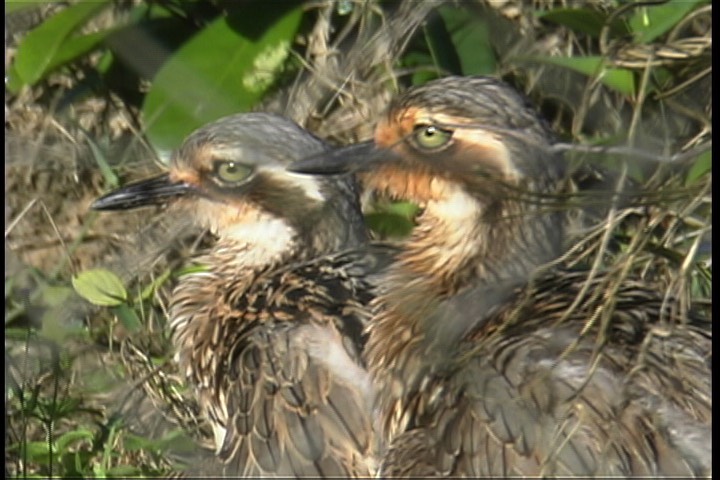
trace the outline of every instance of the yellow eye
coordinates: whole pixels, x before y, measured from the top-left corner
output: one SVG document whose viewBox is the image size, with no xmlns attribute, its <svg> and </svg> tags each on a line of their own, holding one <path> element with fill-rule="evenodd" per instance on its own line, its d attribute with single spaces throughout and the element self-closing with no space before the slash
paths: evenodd
<svg viewBox="0 0 720 480">
<path fill-rule="evenodd" d="M 428 150 L 433 150 L 441 148 L 449 144 L 452 139 L 453 131 L 442 129 L 434 125 L 419 125 L 415 127 L 413 134 L 416 143 L 420 148 Z"/>
<path fill-rule="evenodd" d="M 214 167 L 215 175 L 222 181 L 226 183 L 238 183 L 247 179 L 253 172 L 252 168 L 237 162 L 229 161 L 217 161 Z"/>
</svg>

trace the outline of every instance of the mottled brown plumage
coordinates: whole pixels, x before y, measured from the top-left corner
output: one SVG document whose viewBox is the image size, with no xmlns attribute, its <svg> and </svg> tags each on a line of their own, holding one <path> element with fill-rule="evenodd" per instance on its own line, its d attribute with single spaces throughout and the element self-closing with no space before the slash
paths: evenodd
<svg viewBox="0 0 720 480">
<path fill-rule="evenodd" d="M 291 161 L 326 150 L 328 146 L 293 123 L 278 116 L 257 113 L 227 117 L 193 132 L 174 155 L 168 174 L 120 189 L 95 202 L 95 209 L 130 208 L 168 200 L 219 237 L 213 248 L 196 260 L 201 269 L 182 277 L 174 292 L 170 309 L 170 321 L 179 363 L 215 431 L 219 465 L 199 467 L 193 474 L 226 474 L 236 476 L 366 476 L 373 473 L 377 445 L 371 422 L 372 390 L 360 355 L 371 289 L 364 275 L 374 267 L 329 256 L 332 252 L 361 245 L 367 240 L 354 185 L 349 178 L 314 178 L 287 172 L 284 167 Z"/>
<path fill-rule="evenodd" d="M 422 207 L 416 227 L 393 265 L 384 274 L 364 354 L 378 393 L 377 403 L 383 435 L 389 445 L 380 468 L 383 476 L 615 476 L 650 475 L 704 476 L 711 473 L 711 322 L 679 309 L 679 304 L 617 270 L 590 274 L 565 270 L 548 264 L 562 255 L 567 219 L 562 203 L 566 186 L 563 160 L 552 147 L 553 135 L 524 98 L 507 85 L 494 79 L 450 77 L 411 89 L 397 98 L 377 125 L 373 145 L 324 154 L 295 163 L 290 169 L 315 173 L 359 170 L 366 187 L 391 197 L 414 201 Z"/>
</svg>

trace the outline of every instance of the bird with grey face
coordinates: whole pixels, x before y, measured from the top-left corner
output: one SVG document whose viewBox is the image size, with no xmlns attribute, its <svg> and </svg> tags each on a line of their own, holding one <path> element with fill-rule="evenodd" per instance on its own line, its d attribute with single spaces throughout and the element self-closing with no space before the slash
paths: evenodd
<svg viewBox="0 0 720 480">
<path fill-rule="evenodd" d="M 172 336 L 180 368 L 194 388 L 202 410 L 212 424 L 223 473 L 235 476 L 366 476 L 372 473 L 376 445 L 371 426 L 372 390 L 360 355 L 371 290 L 359 269 L 348 271 L 329 254 L 364 244 L 367 239 L 354 182 L 348 177 L 314 177 L 287 172 L 288 163 L 330 149 L 326 144 L 291 121 L 275 115 L 254 113 L 228 116 L 193 132 L 173 155 L 168 173 L 112 191 L 92 204 L 95 210 L 117 210 L 168 202 L 218 237 L 212 249 L 196 260 L 205 268 L 182 277 L 173 293 L 170 309 Z"/>
<path fill-rule="evenodd" d="M 504 82 L 485 77 L 449 77 L 410 89 L 397 97 L 377 124 L 373 141 L 313 156 L 291 165 L 290 170 L 317 174 L 356 171 L 365 188 L 390 198 L 413 201 L 421 207 L 413 232 L 403 244 L 395 262 L 383 274 L 364 353 L 376 389 L 382 436 L 388 447 L 381 462 L 381 475 L 390 477 L 493 476 L 651 476 L 658 475 L 703 476 L 711 473 L 711 322 L 692 313 L 681 314 L 676 301 L 662 297 L 655 288 L 613 272 L 568 271 L 551 265 L 563 253 L 567 216 L 563 206 L 566 188 L 564 160 L 553 147 L 553 134 L 524 97 Z"/>
</svg>

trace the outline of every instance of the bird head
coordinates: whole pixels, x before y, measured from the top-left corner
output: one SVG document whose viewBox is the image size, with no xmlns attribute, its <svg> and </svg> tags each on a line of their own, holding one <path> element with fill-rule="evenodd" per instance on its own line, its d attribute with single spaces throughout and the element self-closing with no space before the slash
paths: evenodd
<svg viewBox="0 0 720 480">
<path fill-rule="evenodd" d="M 417 253 L 427 259 L 430 246 L 443 253 L 444 258 L 431 262 L 432 269 L 449 260 L 458 268 L 462 257 L 470 262 L 482 258 L 484 264 L 527 259 L 521 271 L 557 256 L 562 220 L 548 211 L 558 209 L 548 203 L 548 196 L 564 177 L 564 163 L 553 149 L 554 134 L 525 97 L 503 82 L 489 77 L 446 77 L 406 91 L 393 100 L 386 113 L 376 125 L 373 141 L 309 157 L 293 164 L 291 171 L 319 174 L 326 173 L 357 172 L 365 188 L 391 198 L 412 201 L 422 208 L 416 231 L 426 239 L 434 235 L 432 244 L 415 242 Z M 432 228 L 422 227 L 424 222 Z"/>
<path fill-rule="evenodd" d="M 330 174 L 359 171 L 366 186 L 421 203 L 438 198 L 441 190 L 436 187 L 444 182 L 463 185 L 469 194 L 482 196 L 489 180 L 511 184 L 563 177 L 563 166 L 551 148 L 555 138 L 545 121 L 536 113 L 526 98 L 502 81 L 487 77 L 446 77 L 409 90 L 394 99 L 376 127 L 373 140 L 329 152 L 325 151 L 294 163 L 289 169 L 299 173 Z"/>
<path fill-rule="evenodd" d="M 307 253 L 317 253 L 355 245 L 365 240 L 365 233 L 354 183 L 351 178 L 331 177 L 316 177 L 291 173 L 285 169 L 288 164 L 301 158 L 329 150 L 329 146 L 291 121 L 279 116 L 261 113 L 250 113 L 229 116 L 209 124 L 190 134 L 172 156 L 168 173 L 125 186 L 96 200 L 91 207 L 96 210 L 118 210 L 167 203 L 186 212 L 198 225 L 209 229 L 222 240 L 253 246 L 273 247 L 279 250 L 300 244 Z"/>
</svg>

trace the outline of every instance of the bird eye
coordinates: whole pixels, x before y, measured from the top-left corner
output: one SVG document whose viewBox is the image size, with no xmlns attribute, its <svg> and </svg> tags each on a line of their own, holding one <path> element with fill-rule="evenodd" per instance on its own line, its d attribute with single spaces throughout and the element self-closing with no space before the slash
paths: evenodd
<svg viewBox="0 0 720 480">
<path fill-rule="evenodd" d="M 435 150 L 448 145 L 452 139 L 453 131 L 442 129 L 434 125 L 419 125 L 415 127 L 413 134 L 416 143 L 420 148 L 428 150 Z"/>
<path fill-rule="evenodd" d="M 214 168 L 215 175 L 222 181 L 226 183 L 238 183 L 244 181 L 253 172 L 252 168 L 237 162 L 229 161 L 219 161 L 215 163 Z"/>
</svg>

